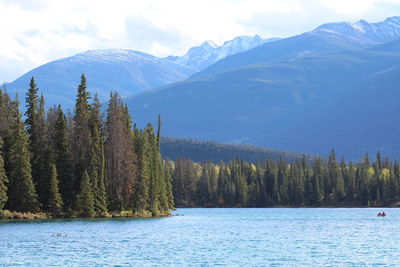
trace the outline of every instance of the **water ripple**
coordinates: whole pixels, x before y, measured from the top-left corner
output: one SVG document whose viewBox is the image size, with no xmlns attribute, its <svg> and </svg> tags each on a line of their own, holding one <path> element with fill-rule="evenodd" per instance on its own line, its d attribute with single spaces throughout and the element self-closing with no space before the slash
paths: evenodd
<svg viewBox="0 0 400 267">
<path fill-rule="evenodd" d="M 0 266 L 190 266 L 369 266 L 400 266 L 400 252 L 398 248 L 400 223 L 400 209 L 387 209 L 388 217 L 384 218 L 375 217 L 379 209 L 180 209 L 175 212 L 185 216 L 155 219 L 69 220 L 0 223 Z"/>
</svg>

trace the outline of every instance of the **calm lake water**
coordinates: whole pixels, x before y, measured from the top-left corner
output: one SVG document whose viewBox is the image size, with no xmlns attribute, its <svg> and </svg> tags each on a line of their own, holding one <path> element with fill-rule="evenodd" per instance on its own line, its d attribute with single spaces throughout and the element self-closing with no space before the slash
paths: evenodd
<svg viewBox="0 0 400 267">
<path fill-rule="evenodd" d="M 400 209 L 384 209 L 389 216 L 383 218 L 375 217 L 381 209 L 275 209 L 179 209 L 173 213 L 185 215 L 166 218 L 148 219 L 116 219 L 66 220 L 0 223 L 0 266 L 152 266 L 156 265 L 199 266 L 217 265 L 240 266 L 400 266 Z M 62 236 L 52 236 L 60 232 Z"/>
</svg>

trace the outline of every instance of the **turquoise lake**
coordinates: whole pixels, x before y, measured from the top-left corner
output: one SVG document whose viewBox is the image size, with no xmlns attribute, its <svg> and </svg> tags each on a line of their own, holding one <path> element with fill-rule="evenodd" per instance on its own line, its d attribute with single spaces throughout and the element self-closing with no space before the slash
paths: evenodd
<svg viewBox="0 0 400 267">
<path fill-rule="evenodd" d="M 207 266 L 214 265 L 239 266 L 400 266 L 400 209 L 349 209 L 291 209 L 278 208 L 268 209 L 178 209 L 173 213 L 183 215 L 164 218 L 140 219 L 117 219 L 65 220 L 18 222 L 0 222 L 0 266 L 164 266 L 168 265 L 183 266 Z M 384 218 L 375 216 L 380 211 L 384 211 L 389 215 Z"/>
</svg>

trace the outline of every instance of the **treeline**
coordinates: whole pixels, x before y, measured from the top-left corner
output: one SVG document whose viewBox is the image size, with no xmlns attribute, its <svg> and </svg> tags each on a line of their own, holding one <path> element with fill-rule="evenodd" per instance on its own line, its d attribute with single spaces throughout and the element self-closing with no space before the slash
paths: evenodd
<svg viewBox="0 0 400 267">
<path fill-rule="evenodd" d="M 221 161 L 227 163 L 239 157 L 241 159 L 247 162 L 255 163 L 259 162 L 263 162 L 269 159 L 279 160 L 282 156 L 287 161 L 292 162 L 297 159 L 302 159 L 303 154 L 298 153 L 275 150 L 267 148 L 256 147 L 245 145 L 224 144 L 211 141 L 199 141 L 188 139 L 165 137 L 161 138 L 161 151 L 163 158 L 168 159 L 175 160 L 179 158 L 185 158 L 197 162 L 204 162 L 209 161 L 214 163 L 218 163 Z M 311 157 L 307 155 L 307 160 L 310 161 Z"/>
<path fill-rule="evenodd" d="M 143 131 L 133 127 L 127 107 L 116 93 L 111 93 L 107 111 L 103 114 L 97 96 L 91 97 L 87 91 L 86 78 L 82 75 L 76 98 L 75 108 L 73 112 L 64 113 L 61 106 L 45 109 L 44 95 L 38 96 L 38 90 L 33 77 L 26 95 L 26 104 L 25 121 L 20 113 L 18 98 L 12 99 L 4 90 L 0 92 L 0 209 L 34 213 L 42 211 L 57 216 L 101 217 L 120 212 L 134 216 L 154 216 L 168 214 L 170 209 L 174 207 L 169 166 L 163 163 L 160 154 L 160 117 L 157 132 L 150 123 Z"/>
<path fill-rule="evenodd" d="M 338 162 L 333 150 L 327 159 L 315 157 L 310 164 L 305 157 L 289 163 L 283 158 L 277 160 L 269 159 L 265 163 L 256 165 L 237 159 L 227 164 L 222 163 L 216 164 L 210 162 L 199 164 L 187 159 L 178 159 L 175 163 L 175 167 L 173 175 L 173 190 L 176 207 L 272 207 L 281 206 L 285 207 L 354 206 L 375 206 L 392 205 L 400 200 L 400 168 L 398 162 L 390 162 L 388 158 L 381 160 L 381 155 L 378 151 L 375 162 L 370 162 L 367 154 L 361 162 L 356 164 L 342 160 Z"/>
</svg>

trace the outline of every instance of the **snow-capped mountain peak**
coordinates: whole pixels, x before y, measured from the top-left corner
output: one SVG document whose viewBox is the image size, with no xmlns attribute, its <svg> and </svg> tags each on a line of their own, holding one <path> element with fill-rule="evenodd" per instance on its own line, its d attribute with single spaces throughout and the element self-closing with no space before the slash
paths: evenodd
<svg viewBox="0 0 400 267">
<path fill-rule="evenodd" d="M 210 40 L 206 40 L 208 41 L 204 41 L 201 45 L 201 47 L 206 48 L 216 48 L 219 46 L 212 41 Z"/>
<path fill-rule="evenodd" d="M 279 38 L 264 39 L 257 35 L 253 36 L 239 36 L 231 40 L 227 41 L 221 46 L 216 45 L 214 42 L 208 40 L 204 42 L 199 46 L 192 47 L 185 55 L 181 57 L 171 56 L 167 57 L 167 59 L 183 65 L 185 65 L 200 71 L 219 60 L 227 56 L 245 51 L 261 45 L 266 42 L 277 40 Z"/>
<path fill-rule="evenodd" d="M 359 38 L 370 44 L 382 43 L 385 42 L 392 41 L 395 39 L 400 38 L 400 16 L 394 16 L 396 17 L 391 17 L 381 22 L 373 23 L 369 23 L 364 20 L 360 20 L 356 22 L 340 22 L 330 23 L 324 24 L 320 26 L 310 33 L 317 33 L 324 32 L 334 34 L 346 35 L 350 38 Z"/>
<path fill-rule="evenodd" d="M 394 24 L 398 26 L 400 26 L 400 16 L 395 16 L 391 17 L 388 17 L 384 22 L 387 24 Z"/>
</svg>

